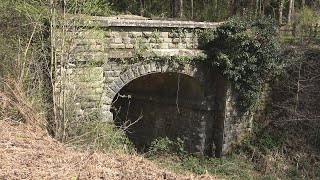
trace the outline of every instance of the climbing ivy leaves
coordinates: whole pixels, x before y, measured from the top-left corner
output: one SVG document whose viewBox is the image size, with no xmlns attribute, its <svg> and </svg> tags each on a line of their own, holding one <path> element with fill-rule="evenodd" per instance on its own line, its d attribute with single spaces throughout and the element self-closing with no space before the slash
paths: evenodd
<svg viewBox="0 0 320 180">
<path fill-rule="evenodd" d="M 218 67 L 221 72 L 232 84 L 238 95 L 238 107 L 244 112 L 252 108 L 259 97 L 262 86 L 267 80 L 282 72 L 286 64 L 285 58 L 283 58 L 283 51 L 277 38 L 275 29 L 273 22 L 265 18 L 261 18 L 258 20 L 250 18 L 234 18 L 229 21 L 208 35 L 208 32 L 204 38 L 205 43 L 204 47 L 209 56 L 208 60 L 212 66 Z"/>
</svg>

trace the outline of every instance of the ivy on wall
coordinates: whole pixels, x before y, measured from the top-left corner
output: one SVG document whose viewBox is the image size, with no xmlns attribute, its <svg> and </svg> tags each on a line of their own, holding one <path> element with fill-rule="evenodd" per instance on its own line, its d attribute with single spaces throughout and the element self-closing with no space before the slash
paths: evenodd
<svg viewBox="0 0 320 180">
<path fill-rule="evenodd" d="M 270 19 L 264 18 L 255 19 L 251 18 L 234 18 L 219 27 L 214 31 L 203 33 L 202 39 L 203 43 L 203 47 L 208 53 L 208 60 L 212 66 L 217 67 L 222 74 L 231 82 L 233 87 L 236 91 L 238 96 L 238 107 L 244 112 L 254 107 L 254 106 L 258 99 L 263 86 L 267 80 L 281 73 L 288 64 L 288 60 L 285 55 L 286 54 L 281 47 L 278 41 L 276 29 L 273 22 Z"/>
</svg>

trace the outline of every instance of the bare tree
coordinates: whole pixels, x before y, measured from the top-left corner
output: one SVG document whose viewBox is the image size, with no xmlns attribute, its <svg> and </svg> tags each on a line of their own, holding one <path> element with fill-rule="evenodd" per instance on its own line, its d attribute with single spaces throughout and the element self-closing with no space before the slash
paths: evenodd
<svg viewBox="0 0 320 180">
<path fill-rule="evenodd" d="M 58 119 L 57 114 L 57 98 L 54 90 L 56 89 L 56 82 L 55 84 L 54 79 L 56 76 L 56 71 L 57 67 L 56 56 L 55 50 L 56 46 L 55 36 L 56 20 L 56 1 L 54 0 L 50 0 L 50 8 L 51 12 L 50 23 L 50 37 L 51 45 L 50 49 L 51 53 L 51 63 L 50 74 L 50 78 L 52 89 L 52 93 L 53 115 L 52 119 L 53 119 L 54 124 L 57 124 Z"/>
<path fill-rule="evenodd" d="M 282 25 L 283 21 L 282 23 L 283 16 L 284 2 L 284 0 L 278 0 L 278 14 L 279 12 L 278 17 L 278 21 L 279 25 Z"/>
<path fill-rule="evenodd" d="M 176 18 L 180 18 L 183 17 L 183 0 L 171 0 L 172 17 Z"/>
<path fill-rule="evenodd" d="M 255 16 L 258 16 L 259 10 L 259 0 L 256 0 L 255 3 Z"/>
<path fill-rule="evenodd" d="M 140 16 L 144 16 L 144 0 L 140 0 L 139 3 L 140 1 Z"/>
<path fill-rule="evenodd" d="M 179 0 L 179 17 L 182 18 L 183 16 L 183 0 Z"/>
<path fill-rule="evenodd" d="M 280 119 L 275 118 L 275 120 L 286 122 L 286 121 L 313 122 L 319 121 L 320 115 L 320 94 L 319 90 L 320 86 L 320 64 L 318 60 L 320 56 L 320 51 L 316 49 L 308 49 L 301 53 L 301 56 L 295 66 L 292 67 L 292 71 L 284 79 L 280 80 L 276 86 L 274 86 L 274 92 L 275 97 L 273 100 L 274 105 L 280 115 L 274 116 Z"/>
<path fill-rule="evenodd" d="M 219 14 L 218 13 L 218 0 L 214 0 L 214 12 L 217 19 L 218 17 Z"/>
<path fill-rule="evenodd" d="M 287 20 L 288 18 L 288 24 L 291 25 L 292 23 L 292 19 L 294 12 L 294 0 L 289 0 L 288 15 Z"/>
<path fill-rule="evenodd" d="M 194 19 L 194 1 L 192 0 L 190 0 L 191 6 L 191 19 Z"/>
</svg>

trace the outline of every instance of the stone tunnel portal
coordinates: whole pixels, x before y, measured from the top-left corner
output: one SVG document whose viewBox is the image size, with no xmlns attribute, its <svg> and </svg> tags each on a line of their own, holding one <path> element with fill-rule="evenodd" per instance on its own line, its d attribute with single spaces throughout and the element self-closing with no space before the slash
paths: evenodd
<svg viewBox="0 0 320 180">
<path fill-rule="evenodd" d="M 185 149 L 189 152 L 204 155 L 212 155 L 213 131 L 213 116 L 213 112 L 205 108 L 206 101 L 204 88 L 201 82 L 190 76 L 184 74 L 167 72 L 165 73 L 159 73 L 149 74 L 138 78 L 130 82 L 120 90 L 113 100 L 113 106 L 111 110 L 113 114 L 114 121 L 118 126 L 127 127 L 126 132 L 127 136 L 131 140 L 138 150 L 145 151 L 150 147 L 152 141 L 159 137 L 167 137 L 172 140 L 179 138 L 183 140 Z"/>
</svg>

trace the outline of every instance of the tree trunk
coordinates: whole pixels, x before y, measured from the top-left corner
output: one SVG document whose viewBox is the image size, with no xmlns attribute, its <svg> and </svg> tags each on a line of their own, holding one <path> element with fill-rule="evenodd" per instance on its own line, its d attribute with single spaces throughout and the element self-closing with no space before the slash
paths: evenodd
<svg viewBox="0 0 320 180">
<path fill-rule="evenodd" d="M 190 0 L 191 6 L 191 18 L 193 21 L 194 17 L 194 1 L 192 0 Z"/>
<path fill-rule="evenodd" d="M 171 0 L 172 12 L 172 17 L 175 18 L 179 18 L 183 17 L 183 0 Z"/>
<path fill-rule="evenodd" d="M 140 16 L 144 16 L 144 0 L 140 0 Z"/>
<path fill-rule="evenodd" d="M 304 8 L 305 4 L 305 0 L 301 0 L 301 7 Z"/>
<path fill-rule="evenodd" d="M 288 19 L 287 17 L 288 21 L 288 24 L 291 25 L 292 23 L 292 19 L 294 12 L 294 0 L 289 0 L 289 4 L 288 15 Z"/>
<path fill-rule="evenodd" d="M 236 15 L 238 11 L 238 1 L 232 0 L 231 5 L 230 3 L 231 8 L 231 12 L 232 14 L 230 15 Z"/>
<path fill-rule="evenodd" d="M 183 16 L 183 0 L 179 0 L 179 18 L 182 18 Z"/>
<path fill-rule="evenodd" d="M 285 0 L 278 0 L 279 6 L 278 12 L 279 12 L 278 22 L 280 26 L 281 26 L 283 22 L 282 23 L 283 15 L 284 1 Z"/>
<path fill-rule="evenodd" d="M 50 9 L 51 13 L 50 26 L 50 38 L 51 42 L 50 46 L 51 54 L 51 61 L 50 76 L 50 80 L 52 88 L 53 114 L 53 127 L 55 127 L 54 130 L 54 136 L 57 137 L 57 128 L 56 128 L 58 123 L 57 110 L 57 100 L 58 100 L 56 92 L 55 94 L 56 86 L 56 82 L 55 84 L 54 79 L 57 75 L 56 76 L 57 64 L 57 60 L 55 51 L 56 45 L 55 41 L 56 39 L 55 35 L 56 25 L 56 4 L 55 0 L 50 0 L 50 4 L 51 8 Z"/>
<path fill-rule="evenodd" d="M 152 0 L 149 0 L 149 6 L 147 7 L 148 9 L 148 15 L 151 16 L 152 14 Z"/>
<path fill-rule="evenodd" d="M 259 11 L 258 15 L 260 16 L 262 13 L 262 0 L 260 0 L 259 3 Z"/>
<path fill-rule="evenodd" d="M 265 9 L 267 4 L 266 0 L 262 0 L 261 4 L 262 2 L 262 9 L 261 14 L 264 15 L 265 13 Z"/>
<path fill-rule="evenodd" d="M 259 10 L 259 0 L 256 0 L 255 5 L 255 16 L 258 16 Z"/>
<path fill-rule="evenodd" d="M 215 20 L 218 20 L 219 16 L 218 9 L 218 0 L 214 0 L 214 8 Z"/>
<path fill-rule="evenodd" d="M 176 0 L 171 0 L 171 17 L 174 18 L 176 17 L 176 9 L 177 11 L 176 6 Z"/>
</svg>

